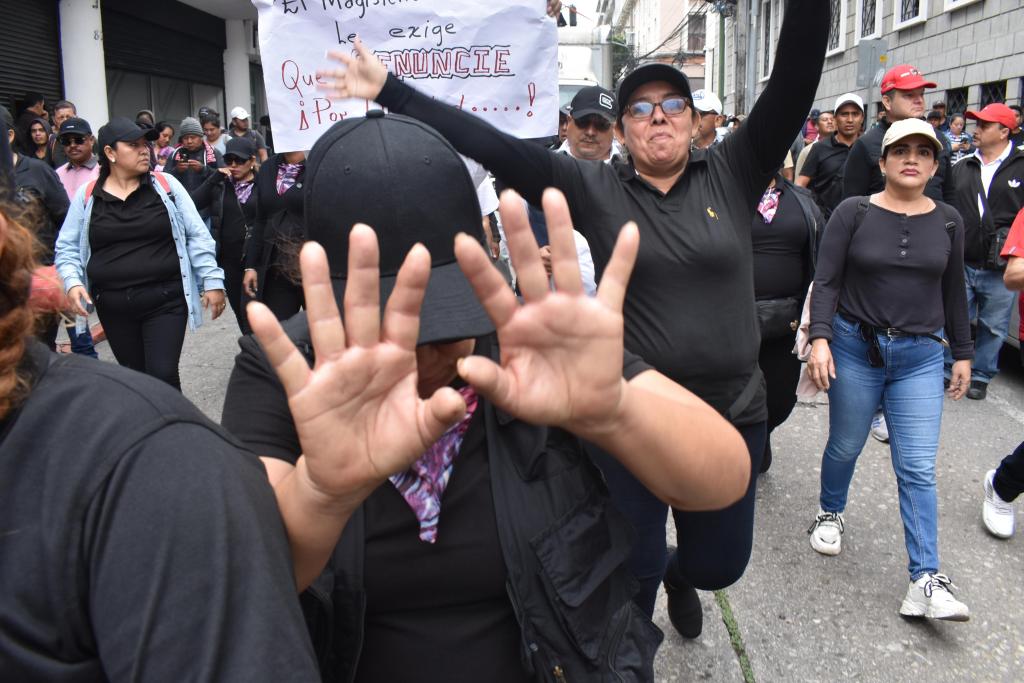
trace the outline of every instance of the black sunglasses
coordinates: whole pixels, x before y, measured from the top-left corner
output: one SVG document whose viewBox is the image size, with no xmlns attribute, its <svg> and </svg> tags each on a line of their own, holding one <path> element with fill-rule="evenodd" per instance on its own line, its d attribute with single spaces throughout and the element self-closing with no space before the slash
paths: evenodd
<svg viewBox="0 0 1024 683">
<path fill-rule="evenodd" d="M 233 156 L 225 156 L 223 158 L 225 165 L 230 166 L 241 165 L 250 160 L 237 157 Z"/>
<path fill-rule="evenodd" d="M 870 367 L 877 368 L 885 367 L 884 357 L 881 350 L 877 334 L 869 327 L 865 325 L 861 325 L 860 330 L 862 340 L 869 344 L 868 351 L 868 359 Z"/>
<path fill-rule="evenodd" d="M 592 126 L 599 132 L 603 132 L 607 131 L 611 128 L 612 123 L 602 116 L 596 115 L 589 115 L 579 119 L 574 119 L 575 125 L 579 128 L 584 130 Z"/>
<path fill-rule="evenodd" d="M 80 145 L 85 144 L 86 139 L 81 136 L 68 136 L 61 139 L 61 141 L 63 146 Z"/>
</svg>

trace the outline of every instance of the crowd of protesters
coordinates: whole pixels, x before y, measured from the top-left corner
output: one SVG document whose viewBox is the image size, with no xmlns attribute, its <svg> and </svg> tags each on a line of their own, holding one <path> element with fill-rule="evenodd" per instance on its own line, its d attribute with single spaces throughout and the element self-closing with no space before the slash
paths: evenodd
<svg viewBox="0 0 1024 683">
<path fill-rule="evenodd" d="M 584 87 L 560 114 L 558 141 L 520 140 L 399 80 L 358 40 L 352 52 L 331 52 L 317 83 L 329 96 L 365 98 L 387 108 L 334 125 L 308 150 L 277 151 L 241 105 L 169 121 L 146 109 L 93 126 L 69 103 L 27 93 L 17 117 L 0 110 L 0 508 L 10 530 L 0 560 L 0 668 L 18 680 L 463 680 L 653 680 L 653 660 L 664 635 L 651 622 L 658 590 L 664 588 L 671 626 L 686 639 L 703 632 L 700 590 L 719 590 L 741 579 L 752 551 L 757 478 L 782 458 L 770 441 L 801 397 L 828 391 L 829 425 L 809 541 L 815 552 L 834 557 L 855 521 L 844 510 L 855 467 L 869 434 L 889 444 L 905 536 L 908 587 L 897 610 L 906 617 L 966 621 L 971 611 L 939 563 L 936 463 L 944 398 L 985 400 L 1024 275 L 1024 158 L 1020 108 L 999 103 L 949 114 L 941 100 L 925 112 L 925 92 L 938 86 L 910 64 L 892 67 L 881 80 L 882 116 L 871 126 L 860 95 L 840 94 L 831 109 L 811 109 L 824 61 L 830 5 L 812 0 L 792 0 L 786 8 L 772 74 L 749 115 L 727 115 L 721 99 L 666 63 L 639 64 L 612 90 Z M 242 337 L 218 426 L 184 400 L 177 368 L 186 334 L 231 307 Z M 992 536 L 1014 535 L 1013 500 L 1024 491 L 1024 443 L 985 475 L 980 516 Z M 89 320 L 96 315 L 118 365 L 99 362 Z M 674 517 L 678 547 L 666 546 L 668 512 Z M 63 326 L 71 354 L 53 353 Z"/>
</svg>

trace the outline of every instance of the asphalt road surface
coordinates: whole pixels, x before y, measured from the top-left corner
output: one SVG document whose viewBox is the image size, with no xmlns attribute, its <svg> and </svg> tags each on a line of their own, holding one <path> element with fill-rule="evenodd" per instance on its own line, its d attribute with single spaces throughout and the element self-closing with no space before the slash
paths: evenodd
<svg viewBox="0 0 1024 683">
<path fill-rule="evenodd" d="M 1024 438 L 1024 375 L 1014 352 L 1004 354 L 1003 371 L 992 384 L 986 401 L 946 401 L 937 467 L 940 514 L 940 569 L 950 575 L 972 612 L 969 623 L 904 620 L 897 612 L 908 583 L 902 527 L 888 447 L 869 438 L 852 483 L 842 555 L 829 559 L 811 550 L 806 532 L 816 512 L 821 453 L 827 437 L 828 407 L 826 400 L 798 404 L 790 419 L 774 433 L 774 467 L 759 480 L 754 551 L 744 578 L 717 596 L 704 593 L 705 632 L 695 641 L 684 641 L 673 632 L 664 611 L 664 594 L 659 597 L 656 621 L 667 635 L 656 660 L 657 681 L 798 681 L 802 683 L 849 681 L 1007 682 L 1024 680 L 1024 530 L 1007 542 L 988 537 L 980 521 L 983 475 Z M 235 352 L 237 329 L 230 313 L 187 336 L 180 368 L 185 395 L 217 422 Z M 102 359 L 113 360 L 107 344 L 99 345 Z"/>
</svg>

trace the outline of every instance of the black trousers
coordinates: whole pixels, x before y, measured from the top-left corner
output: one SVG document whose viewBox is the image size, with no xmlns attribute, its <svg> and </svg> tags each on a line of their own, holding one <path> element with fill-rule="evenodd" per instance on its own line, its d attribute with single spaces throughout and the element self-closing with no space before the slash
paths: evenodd
<svg viewBox="0 0 1024 683">
<path fill-rule="evenodd" d="M 259 284 L 262 293 L 261 300 L 272 311 L 278 320 L 286 320 L 300 311 L 304 306 L 304 296 L 301 286 L 294 283 L 289 279 L 274 266 L 266 268 L 266 275 L 263 282 Z"/>
<path fill-rule="evenodd" d="M 665 528 L 668 506 L 653 495 L 614 457 L 587 443 L 587 451 L 604 474 L 614 503 L 633 525 L 636 535 L 629 565 L 640 586 L 634 602 L 649 615 L 653 615 L 658 587 L 664 577 L 672 578 L 677 585 L 680 579 L 702 590 L 717 590 L 732 584 L 741 577 L 749 560 L 752 547 L 756 481 L 764 449 L 765 423 L 736 427 L 747 444 L 752 470 L 747 492 L 738 502 L 722 510 L 706 512 L 672 510 L 676 527 L 678 551 L 671 558 L 667 557 Z"/>
<path fill-rule="evenodd" d="M 180 382 L 178 366 L 188 320 L 188 311 L 181 279 L 121 289 L 100 289 L 93 292 L 92 297 L 112 351 L 119 364 L 160 379 L 180 390 Z"/>
<path fill-rule="evenodd" d="M 767 408 L 768 412 L 767 427 L 768 435 L 788 418 L 796 403 L 796 389 L 799 379 L 801 364 L 797 357 L 792 352 L 795 337 L 789 335 L 771 340 L 762 341 L 759 354 L 759 364 L 765 377 L 767 392 Z"/>
<path fill-rule="evenodd" d="M 231 308 L 235 315 L 238 326 L 243 334 L 251 332 L 245 313 L 244 307 L 249 298 L 243 293 L 242 284 L 244 273 L 242 262 L 242 253 L 244 242 L 222 243 L 218 259 L 218 264 L 225 272 L 225 281 L 226 297 Z"/>
<path fill-rule="evenodd" d="M 1012 453 L 1004 458 L 996 471 L 993 482 L 993 487 L 1001 499 L 1008 502 L 1012 501 L 1024 492 L 1024 441 Z"/>
</svg>

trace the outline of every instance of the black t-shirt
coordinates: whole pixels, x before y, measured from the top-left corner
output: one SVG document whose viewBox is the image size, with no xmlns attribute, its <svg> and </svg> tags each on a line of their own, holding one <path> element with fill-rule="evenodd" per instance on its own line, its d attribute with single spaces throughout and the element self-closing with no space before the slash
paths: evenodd
<svg viewBox="0 0 1024 683">
<path fill-rule="evenodd" d="M 851 148 L 837 140 L 834 134 L 818 140 L 811 149 L 800 174 L 811 178 L 808 188 L 812 191 L 826 221 L 843 198 L 843 170 Z"/>
<path fill-rule="evenodd" d="M 175 246 L 171 223 L 166 207 L 154 187 L 144 179 L 136 190 L 122 200 L 97 186 L 93 194 L 94 199 L 89 228 L 89 239 L 92 252 L 86 269 L 93 290 L 108 289 L 121 289 L 151 283 L 173 280 L 181 278 L 180 263 Z"/>
<path fill-rule="evenodd" d="M 389 77 L 376 101 L 397 113 L 408 115 L 436 128 L 461 153 L 474 159 L 537 206 L 544 189 L 551 185 L 565 192 L 576 228 L 588 239 L 599 278 L 609 260 L 619 231 L 627 221 L 636 221 L 641 237 L 637 260 L 624 301 L 625 347 L 726 415 L 752 382 L 759 382 L 759 332 L 755 315 L 750 226 L 757 200 L 785 157 L 791 139 L 799 132 L 812 101 L 823 63 L 829 6 L 816 0 L 790 0 L 781 30 L 773 75 L 743 126 L 720 144 L 691 153 L 686 170 L 669 191 L 663 194 L 639 176 L 630 164 L 579 161 L 507 135 L 476 116 L 441 103 Z M 733 422 L 738 425 L 756 424 L 766 418 L 764 386 L 759 387 L 744 410 L 734 409 Z"/>
<path fill-rule="evenodd" d="M 528 681 L 519 659 L 521 636 L 506 590 L 507 571 L 498 536 L 483 415 L 485 403 L 481 400 L 454 465 L 452 476 L 444 493 L 436 543 L 432 545 L 418 540 L 418 523 L 410 507 L 389 481 L 382 485 L 364 503 L 366 537 L 364 571 L 367 600 L 364 642 L 359 661 L 359 681 L 402 681 L 406 683 L 441 681 Z M 283 389 L 253 336 L 242 337 L 224 403 L 222 425 L 255 452 L 294 464 L 302 451 Z M 298 313 L 284 325 L 292 339 L 309 339 L 305 312 Z M 643 360 L 627 352 L 624 358 L 623 376 L 628 380 L 651 368 Z M 489 356 L 493 341 L 482 338 L 475 352 Z M 565 438 L 565 432 L 551 430 L 554 439 Z"/>
<path fill-rule="evenodd" d="M 166 384 L 115 365 L 72 355 L 58 357 L 34 342 L 29 356 L 35 384 L 25 404 L 0 422 L 0 648 L 0 677 L 8 681 L 59 683 L 111 681 L 313 681 L 319 678 L 295 591 L 289 548 L 273 494 L 261 463 Z"/>
<path fill-rule="evenodd" d="M 973 358 L 973 351 L 966 300 L 963 254 L 964 230 L 962 219 L 954 209 L 938 205 L 926 214 L 907 216 L 871 204 L 855 232 L 854 225 L 859 198 L 851 198 L 841 203 L 828 223 L 819 248 L 811 307 L 810 338 L 832 339 L 832 319 L 837 310 L 848 318 L 878 327 L 892 327 L 915 334 L 931 334 L 944 327 L 955 360 Z M 945 228 L 950 220 L 955 224 L 952 239 Z"/>
<path fill-rule="evenodd" d="M 804 295 L 809 277 L 807 272 L 809 231 L 803 212 L 793 192 L 782 188 L 776 213 L 770 224 L 765 224 L 760 213 L 755 212 L 752 223 L 753 260 L 755 295 L 758 300 L 799 297 Z"/>
</svg>

